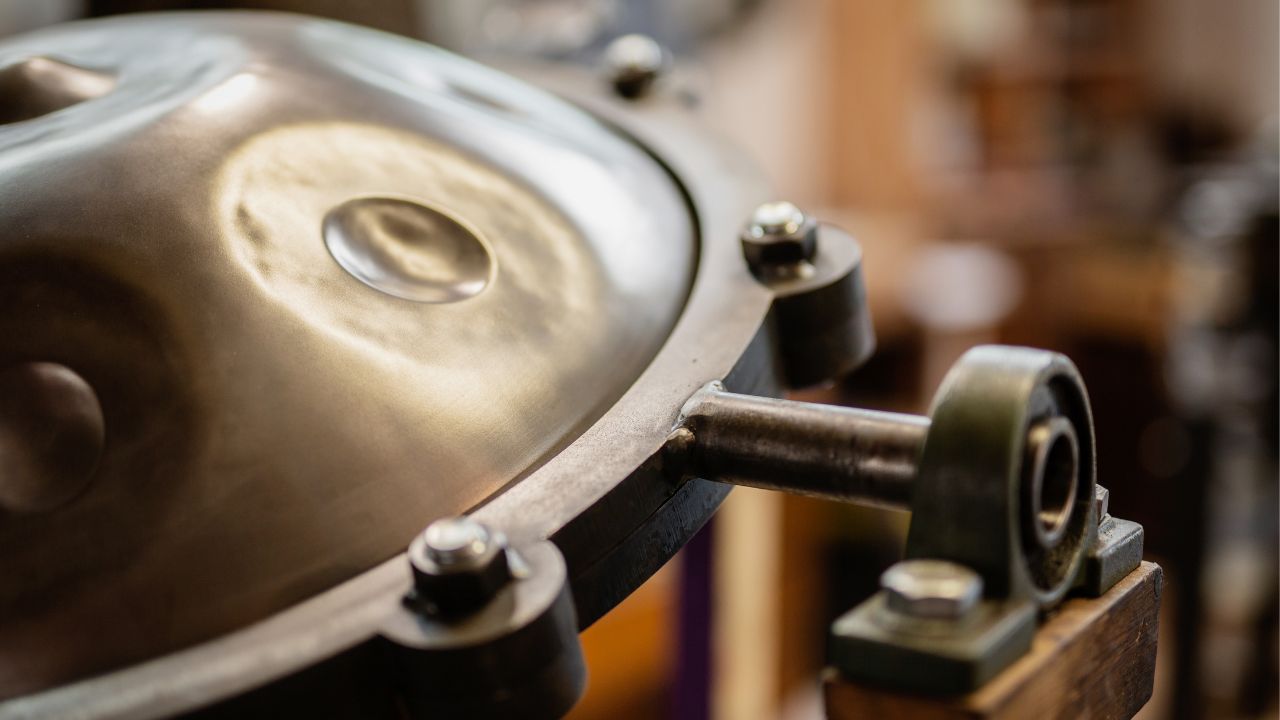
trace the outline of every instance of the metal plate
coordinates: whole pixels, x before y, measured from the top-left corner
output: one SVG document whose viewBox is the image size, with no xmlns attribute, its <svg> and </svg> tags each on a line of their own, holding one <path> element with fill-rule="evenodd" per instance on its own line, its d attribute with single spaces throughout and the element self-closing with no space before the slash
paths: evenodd
<svg viewBox="0 0 1280 720">
<path fill-rule="evenodd" d="M 697 271 L 686 306 L 667 342 L 632 387 L 584 434 L 531 475 L 479 511 L 480 518 L 506 531 L 516 544 L 552 536 L 565 555 L 580 623 L 586 625 L 628 594 L 682 546 L 718 506 L 729 486 L 695 480 L 676 487 L 663 472 L 661 450 L 684 401 L 698 388 L 717 378 L 733 391 L 776 394 L 780 391 L 774 351 L 764 324 L 773 293 L 750 277 L 736 240 L 743 221 L 768 194 L 758 171 L 737 148 L 730 148 L 698 129 L 688 110 L 667 95 L 632 104 L 610 96 L 591 74 L 574 70 L 524 66 L 525 77 L 562 94 L 638 140 L 678 177 L 695 211 L 699 238 Z M 185 650 L 109 674 L 0 704 L 0 718 L 59 717 L 159 717 L 209 704 L 286 677 L 300 678 L 327 659 L 358 658 L 398 609 L 411 580 L 403 554 L 350 581 L 243 630 Z"/>
<path fill-rule="evenodd" d="M 694 271 L 696 245 L 686 200 L 664 169 L 624 136 L 553 96 L 425 45 L 331 22 L 259 13 L 142 16 L 67 25 L 0 43 L 0 106 L 0 232 L 0 365 L 47 360 L 70 367 L 94 388 L 105 419 L 105 450 L 85 493 L 59 508 L 38 514 L 0 507 L 0 698 L 21 695 L 192 645 L 257 621 L 356 576 L 401 551 L 415 532 L 437 517 L 466 511 L 543 464 L 618 403 L 663 346 L 684 304 Z M 524 520 L 535 535 L 566 521 L 522 492 Z M 600 492 L 538 476 L 536 494 L 595 502 Z"/>
</svg>

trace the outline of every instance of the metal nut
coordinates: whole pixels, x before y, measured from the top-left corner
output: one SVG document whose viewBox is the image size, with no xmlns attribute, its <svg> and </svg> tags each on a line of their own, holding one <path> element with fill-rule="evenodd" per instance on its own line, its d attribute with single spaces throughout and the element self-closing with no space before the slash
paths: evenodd
<svg viewBox="0 0 1280 720">
<path fill-rule="evenodd" d="M 477 563 L 483 560 L 488 553 L 493 539 L 487 528 L 480 523 L 465 517 L 443 518 L 432 523 L 423 534 L 425 553 L 442 569 L 446 568 L 452 571 L 463 568 L 474 569 Z"/>
<path fill-rule="evenodd" d="M 1094 503 L 1096 520 L 1100 523 L 1108 516 L 1109 508 L 1109 493 L 1108 489 L 1100 485 L 1095 485 Z"/>
<path fill-rule="evenodd" d="M 647 94 L 667 67 L 667 54 L 660 44 L 648 36 L 637 34 L 630 34 L 616 38 L 606 48 L 604 56 L 609 79 L 618 95 L 628 99 L 637 99 Z"/>
<path fill-rule="evenodd" d="M 886 593 L 887 606 L 893 611 L 916 618 L 941 619 L 960 619 L 973 609 L 982 597 L 983 585 L 981 577 L 974 571 L 965 566 L 942 560 L 916 559 L 899 562 L 884 572 L 880 579 L 882 590 Z"/>
<path fill-rule="evenodd" d="M 760 275 L 782 267 L 794 266 L 812 259 L 817 251 L 817 222 L 790 201 L 773 201 L 758 206 L 741 235 L 741 241 L 744 255 L 753 273 Z"/>
<path fill-rule="evenodd" d="M 501 590 L 512 578 L 504 535 L 491 531 L 482 524 L 468 517 L 452 517 L 435 521 L 411 543 L 408 554 L 414 578 L 414 588 L 405 602 L 428 615 L 448 618 L 464 615 L 481 608 Z"/>
</svg>

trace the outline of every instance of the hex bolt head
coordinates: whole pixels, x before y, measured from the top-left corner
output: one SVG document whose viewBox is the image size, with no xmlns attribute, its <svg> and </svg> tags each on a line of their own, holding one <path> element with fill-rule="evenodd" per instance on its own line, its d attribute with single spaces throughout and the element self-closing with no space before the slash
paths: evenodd
<svg viewBox="0 0 1280 720">
<path fill-rule="evenodd" d="M 1100 524 L 1107 517 L 1109 510 L 1109 493 L 1108 489 L 1100 485 L 1095 485 L 1094 503 L 1096 519 Z"/>
<path fill-rule="evenodd" d="M 414 578 L 414 587 L 405 603 L 427 615 L 448 619 L 462 616 L 480 609 L 512 579 L 505 538 L 469 517 L 452 517 L 435 521 L 411 543 L 408 554 Z"/>
<path fill-rule="evenodd" d="M 968 567 L 947 561 L 928 559 L 914 559 L 897 563 L 884 572 L 880 579 L 882 589 L 885 593 L 888 609 L 914 618 L 959 620 L 968 614 L 982 598 L 983 583 L 980 575 Z"/>
<path fill-rule="evenodd" d="M 604 61 L 609 81 L 618 95 L 628 99 L 637 99 L 646 95 L 666 69 L 668 62 L 667 53 L 661 45 L 650 37 L 639 34 L 628 34 L 615 39 L 605 48 Z"/>
<path fill-rule="evenodd" d="M 423 534 L 425 552 L 436 564 L 442 567 L 455 568 L 472 565 L 485 556 L 492 542 L 492 538 L 487 528 L 480 523 L 465 517 L 454 517 L 442 519 L 432 523 Z"/>
<path fill-rule="evenodd" d="M 752 272 L 758 276 L 766 275 L 781 269 L 793 267 L 812 259 L 817 252 L 817 222 L 794 204 L 787 201 L 775 201 L 762 204 L 755 209 L 740 238 L 744 255 Z"/>
</svg>

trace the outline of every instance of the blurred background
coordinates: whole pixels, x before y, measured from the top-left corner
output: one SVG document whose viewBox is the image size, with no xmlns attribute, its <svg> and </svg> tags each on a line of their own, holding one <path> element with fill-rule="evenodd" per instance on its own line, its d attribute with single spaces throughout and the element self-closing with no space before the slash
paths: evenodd
<svg viewBox="0 0 1280 720">
<path fill-rule="evenodd" d="M 478 58 L 534 56 L 593 65 L 607 41 L 629 31 L 651 34 L 671 50 L 676 62 L 668 86 L 695 101 L 703 122 L 731 138 L 766 169 L 778 193 L 860 238 L 881 347 L 872 362 L 840 385 L 799 393 L 801 398 L 923 413 L 945 369 L 968 347 L 981 341 L 1034 345 L 1066 352 L 1078 363 L 1094 399 L 1100 482 L 1110 488 L 1113 512 L 1146 525 L 1147 555 L 1167 568 L 1156 692 L 1141 718 L 1277 718 L 1277 508 L 1277 241 L 1277 2 L 1268 0 L 297 0 L 218 2 L 172 0 L 0 0 L 0 35 L 76 17 L 161 9 L 253 6 L 323 15 L 420 38 Z M 711 527 L 638 592 L 584 634 L 592 678 L 574 718 L 821 718 L 819 677 L 829 621 L 875 591 L 878 574 L 900 555 L 908 516 L 737 489 Z"/>
</svg>

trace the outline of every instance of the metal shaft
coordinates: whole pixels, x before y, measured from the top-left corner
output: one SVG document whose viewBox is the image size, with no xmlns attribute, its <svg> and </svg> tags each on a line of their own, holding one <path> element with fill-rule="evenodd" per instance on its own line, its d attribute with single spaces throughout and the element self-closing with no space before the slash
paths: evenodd
<svg viewBox="0 0 1280 720">
<path fill-rule="evenodd" d="M 696 393 L 684 408 L 684 426 L 694 434 L 691 456 L 697 475 L 713 480 L 835 500 L 904 510 L 909 509 L 919 458 L 931 422 L 927 417 L 739 395 L 710 385 Z"/>
</svg>

